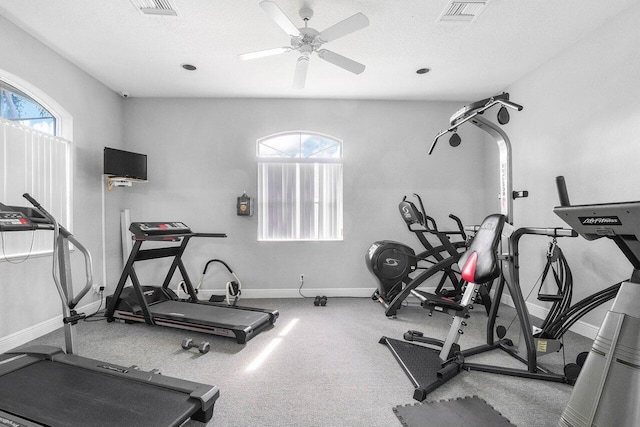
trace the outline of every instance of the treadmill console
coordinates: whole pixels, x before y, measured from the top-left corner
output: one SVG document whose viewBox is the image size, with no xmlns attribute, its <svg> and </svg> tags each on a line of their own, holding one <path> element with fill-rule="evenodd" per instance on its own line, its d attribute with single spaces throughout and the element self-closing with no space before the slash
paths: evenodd
<svg viewBox="0 0 640 427">
<path fill-rule="evenodd" d="M 38 227 L 29 220 L 23 213 L 15 211 L 10 211 L 0 210 L 0 232 L 9 231 L 19 231 L 34 230 Z"/>
<path fill-rule="evenodd" d="M 602 237 L 625 236 L 633 236 L 640 241 L 640 202 L 623 202 L 621 203 L 614 203 L 583 205 L 562 206 L 554 208 L 554 212 L 587 240 L 594 240 Z"/>
<path fill-rule="evenodd" d="M 136 237 L 142 237 L 161 236 L 168 235 L 177 236 L 181 235 L 192 234 L 191 229 L 182 222 L 132 222 L 129 229 Z"/>
<path fill-rule="evenodd" d="M 561 206 L 553 209 L 556 214 L 587 240 L 593 240 L 604 237 L 612 239 L 636 269 L 640 269 L 640 202 L 623 202 L 600 204 Z"/>
</svg>

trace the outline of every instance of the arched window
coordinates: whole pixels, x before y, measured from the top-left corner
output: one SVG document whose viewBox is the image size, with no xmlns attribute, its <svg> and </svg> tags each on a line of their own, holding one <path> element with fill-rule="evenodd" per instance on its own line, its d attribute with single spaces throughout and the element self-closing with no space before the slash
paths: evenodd
<svg viewBox="0 0 640 427">
<path fill-rule="evenodd" d="M 310 132 L 285 132 L 261 138 L 257 141 L 258 171 L 258 240 L 276 241 L 325 240 L 343 240 L 343 192 L 342 141 L 329 136 Z"/>
<path fill-rule="evenodd" d="M 72 230 L 70 205 L 71 197 L 71 181 L 70 140 L 57 136 L 63 128 L 60 122 L 65 121 L 65 135 L 70 136 L 72 127 L 70 115 L 59 106 L 60 111 L 56 111 L 44 105 L 58 105 L 38 90 L 17 77 L 0 70 L 0 183 L 0 203 L 11 206 L 29 206 L 28 202 L 21 195 L 28 192 L 41 203 L 65 227 Z M 0 260 L 32 254 L 50 253 L 52 249 L 51 237 L 48 232 L 35 233 L 2 233 L 1 239 Z"/>
<path fill-rule="evenodd" d="M 52 135 L 56 135 L 56 120 L 52 113 L 32 98 L 18 89 L 0 80 L 0 118 L 19 123 L 19 124 L 36 129 L 44 133 Z"/>
</svg>

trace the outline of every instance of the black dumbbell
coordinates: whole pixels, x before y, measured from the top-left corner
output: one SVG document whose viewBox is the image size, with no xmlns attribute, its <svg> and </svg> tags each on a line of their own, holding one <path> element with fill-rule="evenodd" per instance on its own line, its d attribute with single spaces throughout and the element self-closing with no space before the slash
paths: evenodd
<svg viewBox="0 0 640 427">
<path fill-rule="evenodd" d="M 325 296 L 316 296 L 314 302 L 314 306 L 326 306 L 327 301 L 327 297 Z"/>
<path fill-rule="evenodd" d="M 204 341 L 199 344 L 197 344 L 193 341 L 194 340 L 189 338 L 185 338 L 182 343 L 182 348 L 186 350 L 190 349 L 191 348 L 198 348 L 199 353 L 205 354 L 210 350 L 210 346 L 209 342 Z"/>
</svg>

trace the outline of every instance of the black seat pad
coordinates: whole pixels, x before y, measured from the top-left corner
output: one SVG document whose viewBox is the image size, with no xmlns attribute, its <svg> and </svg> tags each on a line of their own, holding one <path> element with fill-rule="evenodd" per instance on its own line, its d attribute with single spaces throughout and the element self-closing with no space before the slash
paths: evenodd
<svg viewBox="0 0 640 427">
<path fill-rule="evenodd" d="M 506 217 L 500 214 L 493 214 L 486 217 L 475 236 L 469 248 L 461 257 L 457 264 L 461 267 L 462 278 L 468 282 L 477 283 L 485 283 L 494 279 L 499 276 L 499 271 L 497 259 L 497 249 Z"/>
</svg>

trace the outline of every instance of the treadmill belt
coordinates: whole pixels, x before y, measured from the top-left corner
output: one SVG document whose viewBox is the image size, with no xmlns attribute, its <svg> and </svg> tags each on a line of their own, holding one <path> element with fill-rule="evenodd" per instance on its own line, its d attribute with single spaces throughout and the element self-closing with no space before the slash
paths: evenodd
<svg viewBox="0 0 640 427">
<path fill-rule="evenodd" d="M 151 427 L 166 426 L 178 426 L 199 408 L 199 402 L 194 400 L 190 401 L 188 394 L 143 383 L 132 381 L 66 364 L 43 360 L 12 372 L 0 377 L 0 399 L 2 410 L 41 424 L 51 426 L 69 426 L 80 425 L 84 427 L 147 426 Z"/>
<path fill-rule="evenodd" d="M 153 316 L 157 316 L 174 320 L 183 321 L 216 327 L 225 327 L 241 329 L 248 327 L 255 329 L 264 323 L 269 321 L 270 317 L 268 313 L 258 311 L 246 310 L 239 308 L 224 307 L 205 304 L 190 303 L 177 301 L 166 301 L 149 306 L 149 308 Z"/>
</svg>

